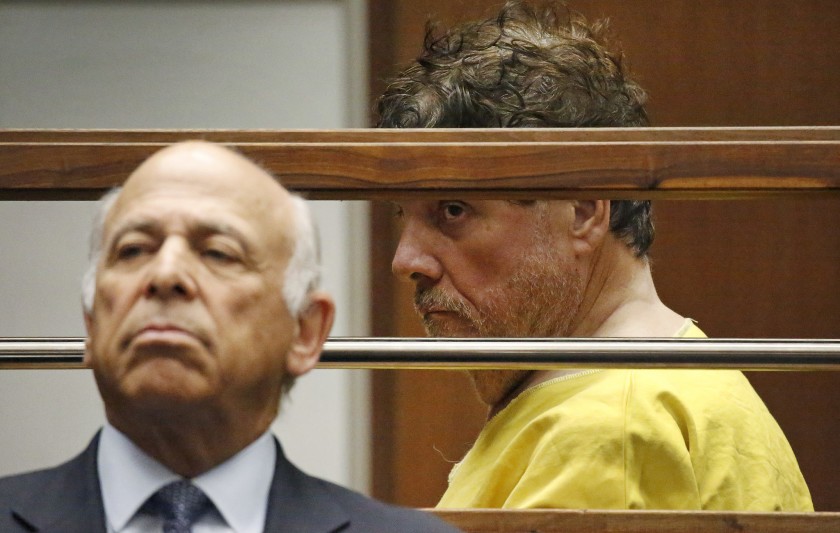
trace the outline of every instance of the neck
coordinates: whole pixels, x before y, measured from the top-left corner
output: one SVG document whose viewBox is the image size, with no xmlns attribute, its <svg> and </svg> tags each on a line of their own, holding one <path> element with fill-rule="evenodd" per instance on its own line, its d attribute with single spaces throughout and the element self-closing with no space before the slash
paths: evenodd
<svg viewBox="0 0 840 533">
<path fill-rule="evenodd" d="M 525 391 L 541 383 L 560 377 L 580 372 L 582 370 L 576 369 L 562 369 L 558 370 L 529 371 L 525 374 L 523 379 L 514 387 L 510 389 L 501 400 L 488 405 L 490 406 L 487 417 L 488 421 L 510 404 L 518 396 Z"/>
<path fill-rule="evenodd" d="M 660 299 L 655 288 L 648 259 L 635 257 L 630 249 L 614 239 L 594 256 L 589 269 L 580 310 L 571 330 L 570 337 L 671 337 L 680 328 L 685 319 L 664 305 Z"/>
<path fill-rule="evenodd" d="M 146 453 L 173 472 L 185 478 L 194 478 L 221 464 L 259 438 L 268 428 L 273 416 L 264 421 L 252 421 L 246 424 L 245 416 L 236 417 L 226 420 L 217 413 L 207 415 L 191 412 L 184 416 L 174 415 L 170 412 L 161 417 L 159 412 L 150 416 L 143 413 L 119 413 L 112 409 L 106 409 L 107 418 L 112 425 L 124 434 Z"/>
<path fill-rule="evenodd" d="M 588 266 L 582 300 L 567 337 L 672 337 L 683 325 L 685 318 L 665 306 L 659 298 L 654 285 L 649 263 L 646 259 L 637 259 L 626 246 L 614 239 L 597 252 Z M 490 404 L 488 419 L 493 417 L 524 391 L 546 381 L 567 375 L 577 373 L 581 369 L 561 369 L 530 372 L 500 399 Z"/>
</svg>

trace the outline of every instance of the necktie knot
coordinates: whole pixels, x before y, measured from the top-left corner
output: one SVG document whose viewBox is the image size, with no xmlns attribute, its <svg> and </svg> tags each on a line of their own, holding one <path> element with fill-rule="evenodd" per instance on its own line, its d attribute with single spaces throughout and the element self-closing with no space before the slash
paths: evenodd
<svg viewBox="0 0 840 533">
<path fill-rule="evenodd" d="M 181 480 L 170 483 L 158 490 L 149 500 L 150 510 L 164 519 L 163 533 L 191 533 L 192 525 L 213 505 L 202 490 L 187 480 Z"/>
</svg>

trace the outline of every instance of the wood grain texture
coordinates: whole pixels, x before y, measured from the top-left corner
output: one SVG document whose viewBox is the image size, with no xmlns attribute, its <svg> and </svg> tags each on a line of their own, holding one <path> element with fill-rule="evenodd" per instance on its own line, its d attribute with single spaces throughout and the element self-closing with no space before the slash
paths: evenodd
<svg viewBox="0 0 840 533">
<path fill-rule="evenodd" d="M 53 199 L 93 197 L 123 181 L 144 159 L 165 145 L 180 140 L 202 138 L 231 145 L 275 174 L 286 186 L 318 199 L 357 199 L 398 198 L 405 195 L 523 198 L 536 197 L 691 198 L 840 192 L 840 128 L 710 128 L 579 130 L 413 130 L 235 131 L 0 131 L 0 198 Z"/>
<path fill-rule="evenodd" d="M 481 510 L 431 510 L 434 514 L 469 533 L 686 533 L 784 533 L 797 532 L 820 533 L 835 533 L 840 530 L 840 513 L 769 513 L 658 511 L 525 510 Z"/>
<path fill-rule="evenodd" d="M 804 0 L 793 2 L 766 0 L 572 0 L 567 3 L 591 20 L 608 18 L 614 43 L 623 50 L 632 76 L 649 92 L 648 111 L 653 125 L 659 127 L 840 125 L 840 98 L 833 97 L 840 82 L 840 3 L 835 0 Z M 840 337 L 840 218 L 840 196 L 813 199 L 797 195 L 746 201 L 656 202 L 657 239 L 652 252 L 656 286 L 665 303 L 683 315 L 695 317 L 710 336 L 801 337 Z M 840 510 L 840 465 L 835 452 L 840 446 L 840 421 L 836 407 L 840 400 L 840 374 L 766 372 L 749 376 L 791 440 L 818 510 Z M 447 469 L 423 433 L 441 411 L 465 421 L 458 429 L 434 437 L 437 448 L 456 449 L 475 438 L 475 423 L 483 418 L 467 383 L 453 381 L 437 398 L 422 394 L 401 401 L 410 409 L 393 414 L 401 443 L 420 442 L 418 446 L 391 451 L 389 467 L 377 469 L 393 476 L 381 485 L 394 487 L 393 493 L 374 491 L 375 496 L 400 503 L 393 495 L 411 493 L 410 501 L 434 506 L 443 491 L 411 490 L 432 485 L 426 478 L 437 476 L 437 487 L 445 487 Z M 457 22 L 495 16 L 503 0 L 370 0 L 371 100 L 382 94 L 387 80 L 420 53 L 426 21 L 438 21 L 446 27 Z M 373 317 L 384 316 L 398 328 L 377 335 L 412 335 L 421 330 L 408 295 L 394 290 L 378 296 L 376 302 L 393 302 L 389 307 L 373 307 Z M 393 377 L 392 390 L 405 394 L 426 390 L 419 377 L 406 370 Z M 372 263 L 372 275 L 383 276 L 390 266 L 390 259 Z M 374 409 L 386 410 L 394 402 L 393 397 L 375 396 Z M 381 285 L 373 289 L 382 293 L 400 285 Z M 374 450 L 372 457 L 375 465 L 381 456 Z"/>
<path fill-rule="evenodd" d="M 749 125 L 836 125 L 840 109 L 840 99 L 833 97 L 833 88 L 840 86 L 840 34 L 836 30 L 840 16 L 840 4 L 834 0 L 801 0 L 794 2 L 767 0 L 567 0 L 570 7 L 581 12 L 591 21 L 608 19 L 613 47 L 622 50 L 631 75 L 647 90 L 650 98 L 647 106 L 653 125 L 706 126 Z M 369 0 L 371 28 L 371 99 L 383 93 L 387 80 L 420 53 L 426 22 L 440 22 L 445 27 L 464 21 L 496 16 L 503 0 Z"/>
</svg>

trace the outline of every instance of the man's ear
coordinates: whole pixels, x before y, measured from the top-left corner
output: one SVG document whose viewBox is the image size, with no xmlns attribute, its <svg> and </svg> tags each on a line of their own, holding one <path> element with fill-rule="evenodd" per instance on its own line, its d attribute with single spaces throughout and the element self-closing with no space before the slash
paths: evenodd
<svg viewBox="0 0 840 533">
<path fill-rule="evenodd" d="M 298 318 L 298 333 L 291 346 L 286 361 L 286 370 L 295 377 L 305 374 L 315 366 L 319 359 L 323 345 L 329 334 L 333 323 L 335 312 L 335 305 L 332 299 L 325 291 L 313 291 L 309 296 L 309 301 L 307 306 L 300 314 Z"/>
<path fill-rule="evenodd" d="M 84 347 L 85 347 L 83 359 L 83 364 L 85 368 L 91 368 L 91 360 L 92 356 L 91 353 L 90 338 L 93 325 L 93 318 L 89 312 L 85 311 L 83 313 L 85 328 L 87 334 L 84 343 Z"/>
<path fill-rule="evenodd" d="M 610 210 L 610 200 L 576 200 L 572 202 L 574 213 L 574 220 L 571 233 L 573 239 L 575 251 L 579 254 L 588 254 L 599 247 L 609 232 Z"/>
</svg>

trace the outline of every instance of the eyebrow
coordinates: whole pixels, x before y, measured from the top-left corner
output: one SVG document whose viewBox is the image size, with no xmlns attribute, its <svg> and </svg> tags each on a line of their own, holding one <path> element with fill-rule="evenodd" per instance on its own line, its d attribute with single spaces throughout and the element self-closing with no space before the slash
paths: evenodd
<svg viewBox="0 0 840 533">
<path fill-rule="evenodd" d="M 159 224 L 151 221 L 137 221 L 123 224 L 110 236 L 108 241 L 104 243 L 106 249 L 110 251 L 114 245 L 116 243 L 126 234 L 136 231 L 141 233 L 152 234 L 157 234 L 161 233 Z"/>
<path fill-rule="evenodd" d="M 199 221 L 188 223 L 188 238 L 192 235 L 197 235 L 203 238 L 214 235 L 219 235 L 230 236 L 240 244 L 246 254 L 250 254 L 251 250 L 250 242 L 242 232 L 230 224 L 217 221 Z M 137 232 L 155 236 L 159 236 L 164 233 L 162 224 L 160 222 L 151 220 L 138 220 L 133 222 L 129 222 L 118 228 L 114 233 L 107 245 L 107 249 L 110 251 L 114 245 L 125 235 L 132 232 Z"/>
</svg>

